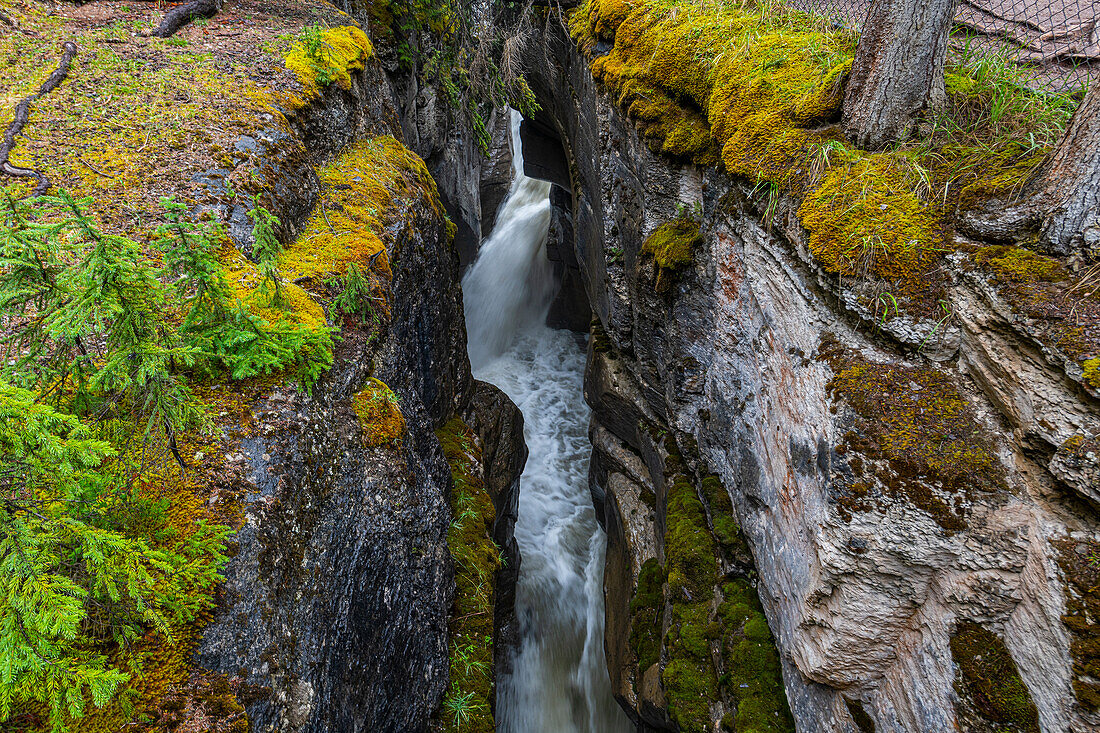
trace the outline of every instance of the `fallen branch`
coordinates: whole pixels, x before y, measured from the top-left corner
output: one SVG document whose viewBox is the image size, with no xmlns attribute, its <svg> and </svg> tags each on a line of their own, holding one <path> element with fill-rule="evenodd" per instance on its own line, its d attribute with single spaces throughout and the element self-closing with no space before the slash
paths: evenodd
<svg viewBox="0 0 1100 733">
<path fill-rule="evenodd" d="M 221 10 L 223 0 L 192 0 L 192 2 L 174 8 L 167 13 L 157 28 L 150 35 L 155 37 L 164 38 L 171 37 L 183 27 L 197 19 L 212 17 Z"/>
<path fill-rule="evenodd" d="M 114 179 L 116 176 L 100 171 L 82 158 L 78 156 L 77 160 L 92 171 L 101 176 Z"/>
<path fill-rule="evenodd" d="M 15 146 L 15 139 L 26 125 L 29 119 L 29 111 L 32 104 L 58 87 L 68 75 L 72 61 L 79 50 L 74 42 L 66 42 L 63 46 L 63 54 L 59 65 L 35 93 L 22 100 L 16 107 L 14 117 L 5 132 L 2 144 L 0 144 L 0 172 L 15 177 L 35 178 L 38 182 L 33 195 L 41 197 L 50 187 L 50 183 L 44 174 L 36 170 L 12 165 L 9 160 L 10 154 Z"/>
</svg>

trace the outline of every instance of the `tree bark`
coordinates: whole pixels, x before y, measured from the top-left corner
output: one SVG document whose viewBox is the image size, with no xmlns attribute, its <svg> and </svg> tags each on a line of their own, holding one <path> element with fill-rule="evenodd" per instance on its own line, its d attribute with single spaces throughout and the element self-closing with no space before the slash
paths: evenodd
<svg viewBox="0 0 1100 733">
<path fill-rule="evenodd" d="M 863 30 L 845 92 L 843 122 L 845 134 L 854 144 L 867 149 L 879 149 L 908 135 L 918 114 L 931 104 L 940 105 L 946 100 L 943 84 L 943 72 L 948 40 L 957 0 L 873 0 Z"/>
<path fill-rule="evenodd" d="M 1090 258 L 1100 258 L 1100 85 L 1093 84 L 1075 113 L 1055 151 L 1020 195 L 1011 200 L 996 198 L 987 201 L 977 210 L 961 213 L 959 227 L 966 234 L 993 241 L 1029 241 L 1050 254 L 1065 256 L 1080 254 Z"/>
</svg>

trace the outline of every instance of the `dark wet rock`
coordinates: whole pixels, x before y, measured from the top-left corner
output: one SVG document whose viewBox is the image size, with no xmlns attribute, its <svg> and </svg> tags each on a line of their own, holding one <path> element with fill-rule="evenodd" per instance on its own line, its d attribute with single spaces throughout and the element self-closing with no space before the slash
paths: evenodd
<svg viewBox="0 0 1100 733">
<path fill-rule="evenodd" d="M 448 684 L 447 621 L 454 587 L 446 537 L 451 517 L 446 501 L 452 475 L 433 431 L 454 413 L 475 404 L 487 413 L 481 437 L 493 461 L 486 473 L 503 507 L 496 540 L 512 552 L 518 474 L 526 454 L 514 405 L 473 382 L 466 355 L 457 259 L 443 211 L 420 199 L 395 212 L 386 235 L 394 276 L 390 289 L 391 316 L 378 326 L 346 321 L 332 367 L 309 395 L 283 387 L 254 407 L 256 437 L 241 448 L 237 457 L 251 487 L 218 607 L 195 652 L 200 666 L 241 678 L 249 694 L 244 702 L 254 731 L 424 731 Z M 293 233 L 316 202 L 317 187 L 312 165 L 335 157 L 342 144 L 360 135 L 391 131 L 394 105 L 374 90 L 388 90 L 378 68 L 368 68 L 348 91 L 324 97 L 273 146 L 260 137 L 244 142 L 241 163 L 278 183 L 268 205 Z M 398 397 L 406 428 L 391 444 L 368 448 L 350 400 L 371 376 L 384 381 Z M 204 177 L 215 208 L 224 191 L 224 176 L 214 173 Z M 515 577 L 507 576 L 502 595 Z M 231 208 L 221 214 L 233 222 Z"/>
<path fill-rule="evenodd" d="M 523 430 L 523 417 L 518 407 L 497 386 L 478 381 L 475 385 L 472 397 L 465 411 L 465 419 L 480 439 L 485 448 L 482 454 L 486 485 L 496 510 L 496 520 L 493 527 L 493 539 L 501 549 L 504 560 L 496 576 L 496 594 L 494 614 L 494 646 L 495 668 L 498 678 L 507 673 L 512 655 L 519 643 L 519 627 L 515 610 L 515 593 L 522 560 L 514 535 L 514 528 L 517 520 L 520 491 L 520 478 L 528 456 Z"/>
</svg>

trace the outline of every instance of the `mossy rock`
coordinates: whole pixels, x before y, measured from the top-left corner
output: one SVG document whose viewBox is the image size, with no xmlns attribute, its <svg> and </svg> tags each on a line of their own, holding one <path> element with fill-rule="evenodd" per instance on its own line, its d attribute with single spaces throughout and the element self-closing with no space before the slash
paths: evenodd
<svg viewBox="0 0 1100 733">
<path fill-rule="evenodd" d="M 778 652 L 755 590 L 747 581 L 740 579 L 725 583 L 722 587 L 723 600 L 718 609 L 718 615 L 723 621 L 722 651 L 726 673 L 722 680 L 723 687 L 729 696 L 736 701 L 737 709 L 732 730 L 777 733 L 794 733 L 794 724 L 786 698 Z"/>
<path fill-rule="evenodd" d="M 958 211 L 1020 190 L 1049 154 L 1074 102 L 1037 96 L 1025 101 L 1012 135 L 990 122 L 998 88 L 979 69 L 959 67 L 947 73 L 947 86 L 961 123 L 890 153 L 859 150 L 846 143 L 838 127 L 845 82 L 851 70 L 859 35 L 818 15 L 792 9 L 762 9 L 751 3 L 725 3 L 714 7 L 680 0 L 586 0 L 570 15 L 570 34 L 585 53 L 614 42 L 611 51 L 592 58 L 592 75 L 634 122 L 649 148 L 674 160 L 704 166 L 720 163 L 731 174 L 765 186 L 758 195 L 790 195 L 802 224 L 810 233 L 810 252 L 826 272 L 841 278 L 885 282 L 894 300 L 893 317 L 905 312 L 936 321 L 945 283 L 941 273 L 943 257 L 955 247 L 949 235 Z M 1031 118 L 1036 118 L 1035 131 L 1024 129 Z"/>
<path fill-rule="evenodd" d="M 302 96 L 292 98 L 292 107 L 300 107 L 319 97 L 324 87 L 334 83 L 344 90 L 351 90 L 351 73 L 364 69 L 366 63 L 374 57 L 374 49 L 366 34 L 357 26 L 343 26 L 329 29 L 307 29 L 305 36 L 296 42 L 285 59 L 286 67 L 295 74 L 303 89 Z"/>
<path fill-rule="evenodd" d="M 665 551 L 670 591 L 674 599 L 682 598 L 685 594 L 696 600 L 709 599 L 717 582 L 717 568 L 714 539 L 707 527 L 704 509 L 689 479 L 682 476 L 673 477 L 668 493 L 666 515 Z"/>
<path fill-rule="evenodd" d="M 968 525 L 968 503 L 987 495 L 1008 490 L 1003 467 L 999 463 L 989 437 L 977 422 L 971 404 L 948 374 L 936 369 L 870 361 L 825 338 L 821 348 L 821 358 L 829 363 L 835 374 L 827 386 L 834 399 L 847 401 L 858 417 L 855 427 L 844 436 L 843 452 L 857 451 L 868 457 L 889 462 L 886 489 L 927 513 L 948 533 L 962 530 Z M 863 511 L 871 508 L 871 503 L 853 502 L 849 509 Z"/>
<path fill-rule="evenodd" d="M 654 288 L 659 292 L 663 292 L 669 288 L 675 274 L 692 263 L 694 251 L 702 247 L 704 242 L 698 222 L 687 218 L 678 218 L 656 228 L 643 244 L 641 252 L 651 257 L 657 268 L 657 276 Z"/>
<path fill-rule="evenodd" d="M 655 558 L 650 558 L 643 563 L 639 573 L 637 588 L 629 604 L 631 625 L 630 642 L 638 661 L 639 680 L 641 674 L 659 661 L 662 640 L 661 635 L 665 602 L 663 588 L 666 578 L 664 570 Z"/>
<path fill-rule="evenodd" d="M 386 384 L 372 377 L 365 387 L 354 396 L 352 404 L 363 432 L 363 442 L 368 447 L 376 447 L 394 444 L 404 436 L 406 427 L 405 421 L 399 405 L 399 398 Z"/>
<path fill-rule="evenodd" d="M 664 686 L 669 707 L 669 715 L 684 733 L 703 733 L 710 729 L 710 704 L 718 698 L 717 681 L 709 662 L 688 657 L 672 657 L 662 672 L 662 682 Z"/>
<path fill-rule="evenodd" d="M 384 317 L 389 315 L 388 288 L 393 276 L 389 252 L 384 242 L 388 226 L 417 205 L 441 217 L 445 216 L 436 185 L 422 159 L 390 135 L 355 141 L 336 161 L 318 170 L 318 177 L 323 189 L 323 196 L 298 237 L 278 254 L 277 264 L 284 280 L 307 282 L 316 290 L 329 279 L 343 277 L 353 265 L 367 276 L 372 294 L 372 309 Z"/>
<path fill-rule="evenodd" d="M 712 731 L 712 706 L 722 700 L 735 700 L 739 708 L 720 722 L 726 731 L 793 733 L 794 725 L 787 703 L 777 649 L 755 590 L 745 579 L 722 583 L 719 595 L 718 548 L 743 549 L 730 498 L 717 475 L 706 475 L 699 481 L 700 492 L 685 474 L 685 462 L 676 444 L 667 444 L 666 484 L 669 488 L 666 507 L 667 627 L 663 643 L 667 663 L 661 673 L 670 715 L 683 731 Z M 685 437 L 679 447 L 696 454 L 695 442 Z M 714 654 L 721 654 L 723 675 L 719 677 Z M 708 527 L 708 510 L 713 528 Z"/>
<path fill-rule="evenodd" d="M 991 722 L 1011 727 L 1011 730 L 1033 733 L 1039 732 L 1038 711 L 1004 643 L 997 635 L 972 622 L 961 622 L 950 642 L 952 655 L 959 672 L 956 687 L 971 700 L 978 711 Z"/>
<path fill-rule="evenodd" d="M 477 434 L 457 415 L 436 432 L 450 467 L 453 485 L 449 498 L 452 519 L 446 541 L 455 566 L 455 596 L 449 623 L 450 684 L 443 706 L 435 720 L 436 729 L 449 733 L 492 733 L 495 729 L 492 709 L 495 696 L 494 673 L 494 617 L 496 594 L 496 575 L 501 566 L 500 550 L 492 539 L 495 509 L 484 482 L 481 465 L 483 453 Z M 459 705 L 466 711 L 465 717 L 448 710 L 448 705 Z"/>
</svg>

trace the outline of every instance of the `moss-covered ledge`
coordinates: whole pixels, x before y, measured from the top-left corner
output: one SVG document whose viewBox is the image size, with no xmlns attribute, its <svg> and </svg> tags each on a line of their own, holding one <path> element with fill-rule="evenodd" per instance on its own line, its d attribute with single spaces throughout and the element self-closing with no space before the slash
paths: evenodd
<svg viewBox="0 0 1100 733">
<path fill-rule="evenodd" d="M 1051 268 L 1032 273 L 1025 289 L 992 263 L 998 254 L 955 235 L 957 215 L 987 198 L 1020 188 L 1049 155 L 1077 102 L 1069 96 L 1038 95 L 1015 83 L 1011 67 L 977 63 L 951 64 L 946 77 L 949 104 L 943 116 L 928 120 L 916 137 L 883 153 L 860 150 L 845 141 L 838 127 L 844 86 L 858 38 L 819 16 L 767 3 L 715 2 L 704 6 L 680 0 L 585 0 L 569 17 L 570 35 L 589 59 L 592 75 L 627 115 L 651 149 L 679 164 L 716 165 L 749 185 L 767 222 L 795 223 L 791 241 L 804 242 L 812 262 L 841 300 L 875 332 L 889 334 L 911 349 L 919 351 L 943 338 L 952 325 L 949 254 L 958 253 L 1014 292 L 1013 307 L 1040 325 L 1034 331 L 1053 351 L 1065 355 L 1068 375 L 1092 390 L 1100 348 L 1100 292 L 1087 285 L 1095 275 L 1087 269 Z M 994 103 L 1007 112 L 994 123 L 989 111 Z"/>
</svg>

